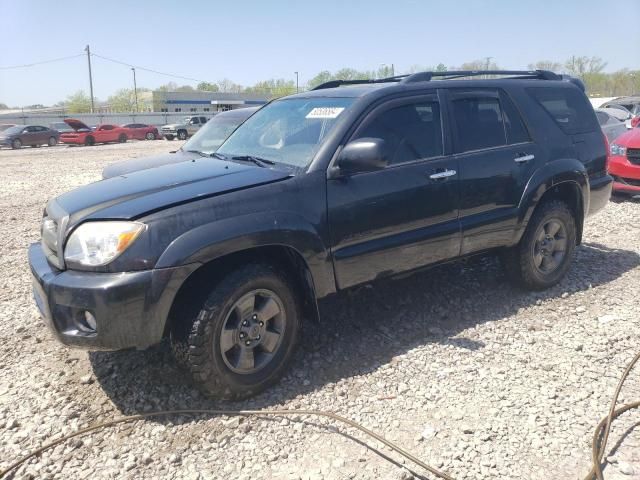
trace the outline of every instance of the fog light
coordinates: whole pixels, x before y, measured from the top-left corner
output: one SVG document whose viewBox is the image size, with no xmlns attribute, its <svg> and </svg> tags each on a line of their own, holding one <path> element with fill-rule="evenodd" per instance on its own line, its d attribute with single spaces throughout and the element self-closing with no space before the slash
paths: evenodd
<svg viewBox="0 0 640 480">
<path fill-rule="evenodd" d="M 95 331 L 97 328 L 96 320 L 92 313 L 88 312 L 90 311 L 85 311 L 84 314 L 86 323 L 91 329 Z"/>
</svg>

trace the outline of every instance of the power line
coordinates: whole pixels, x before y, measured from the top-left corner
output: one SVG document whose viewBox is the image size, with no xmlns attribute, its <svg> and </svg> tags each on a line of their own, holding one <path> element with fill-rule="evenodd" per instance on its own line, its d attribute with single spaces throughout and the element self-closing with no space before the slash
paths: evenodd
<svg viewBox="0 0 640 480">
<path fill-rule="evenodd" d="M 21 68 L 26 68 L 35 66 L 45 64 L 66 60 L 83 56 L 83 53 L 74 55 L 63 57 L 37 62 L 26 64 L 7 66 L 0 67 L 0 70 L 16 69 Z"/>
<path fill-rule="evenodd" d="M 92 52 L 91 55 L 111 62 L 119 64 L 124 65 L 131 68 L 136 68 L 137 70 L 141 70 L 146 71 L 157 74 L 186 80 L 198 82 L 204 82 L 204 80 L 178 75 L 173 74 L 159 71 L 147 68 L 121 61 L 101 55 Z"/>
</svg>

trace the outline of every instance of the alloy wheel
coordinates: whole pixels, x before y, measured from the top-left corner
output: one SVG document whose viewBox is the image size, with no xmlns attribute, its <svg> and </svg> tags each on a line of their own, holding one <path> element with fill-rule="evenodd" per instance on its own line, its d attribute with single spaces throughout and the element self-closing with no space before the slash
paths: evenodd
<svg viewBox="0 0 640 480">
<path fill-rule="evenodd" d="M 272 291 L 264 289 L 258 289 L 249 292 L 236 301 L 230 309 L 222 326 L 219 343 L 222 356 L 225 364 L 231 371 L 241 374 L 252 374 L 260 370 L 270 363 L 281 345 L 286 325 L 286 314 L 282 300 Z"/>
</svg>

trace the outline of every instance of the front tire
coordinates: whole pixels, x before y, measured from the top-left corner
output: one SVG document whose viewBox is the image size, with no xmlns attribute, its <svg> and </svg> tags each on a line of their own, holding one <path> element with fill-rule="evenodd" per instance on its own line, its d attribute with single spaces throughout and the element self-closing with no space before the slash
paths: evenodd
<svg viewBox="0 0 640 480">
<path fill-rule="evenodd" d="M 91 146 L 95 145 L 95 141 L 94 137 L 90 136 L 88 136 L 87 138 L 86 136 L 85 143 L 84 141 L 85 146 Z"/>
<path fill-rule="evenodd" d="M 177 132 L 177 136 L 179 140 L 186 140 L 187 138 L 187 131 L 183 130 L 180 130 Z"/>
<path fill-rule="evenodd" d="M 576 222 L 573 213 L 567 204 L 561 201 L 553 200 L 542 204 L 535 210 L 524 234 L 518 245 L 503 253 L 502 258 L 508 276 L 526 289 L 541 290 L 549 288 L 561 281 L 570 267 L 576 244 Z"/>
<path fill-rule="evenodd" d="M 168 141 L 172 141 L 174 140 L 174 136 L 172 135 L 165 135 L 165 137 Z"/>
<path fill-rule="evenodd" d="M 212 290 L 194 318 L 185 320 L 186 324 L 175 325 L 172 334 L 173 350 L 179 363 L 186 366 L 191 373 L 194 382 L 208 396 L 220 399 L 240 399 L 256 394 L 277 381 L 286 370 L 297 344 L 301 327 L 301 309 L 293 290 L 283 275 L 270 266 L 262 264 L 249 264 L 230 273 Z"/>
<path fill-rule="evenodd" d="M 121 143 L 126 143 L 128 138 L 127 137 L 125 134 L 121 134 L 118 138 L 118 142 Z"/>
<path fill-rule="evenodd" d="M 145 136 L 146 139 L 149 140 L 154 140 L 156 139 L 156 135 L 152 132 L 147 132 Z"/>
<path fill-rule="evenodd" d="M 13 150 L 14 149 L 20 149 L 22 146 L 23 145 L 21 140 L 16 138 L 16 139 L 13 140 L 11 144 Z"/>
</svg>

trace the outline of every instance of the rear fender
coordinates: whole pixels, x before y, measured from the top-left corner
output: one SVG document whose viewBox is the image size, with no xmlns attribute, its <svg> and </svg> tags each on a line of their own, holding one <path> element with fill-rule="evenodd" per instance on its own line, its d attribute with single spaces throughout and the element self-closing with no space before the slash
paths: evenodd
<svg viewBox="0 0 640 480">
<path fill-rule="evenodd" d="M 582 219 L 587 213 L 589 205 L 589 189 L 588 174 L 584 165 L 576 159 L 564 158 L 546 164 L 535 172 L 529 180 L 520 201 L 518 208 L 518 219 L 513 244 L 517 244 L 522 236 L 535 209 L 544 195 L 551 189 L 566 182 L 573 182 L 580 192 L 580 201 L 583 211 Z"/>
</svg>

